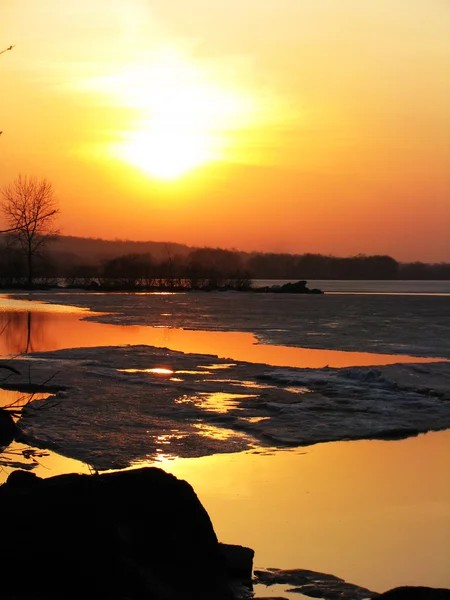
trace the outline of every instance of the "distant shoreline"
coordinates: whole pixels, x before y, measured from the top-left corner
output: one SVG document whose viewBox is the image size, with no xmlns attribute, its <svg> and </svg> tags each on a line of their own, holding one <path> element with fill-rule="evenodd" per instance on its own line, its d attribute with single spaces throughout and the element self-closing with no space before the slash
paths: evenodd
<svg viewBox="0 0 450 600">
<path fill-rule="evenodd" d="M 0 286 L 0 293 L 17 292 L 72 292 L 76 291 L 104 293 L 176 293 L 209 292 L 244 291 L 250 293 L 278 293 L 280 288 L 287 284 L 295 285 L 299 283 L 292 279 L 253 279 L 245 282 L 241 280 L 235 281 L 230 279 L 223 285 L 210 285 L 207 280 L 193 288 L 189 279 L 167 280 L 163 278 L 156 283 L 144 284 L 139 282 L 133 285 L 111 280 L 106 286 L 97 278 L 88 278 L 75 282 L 68 282 L 63 278 L 48 280 L 39 278 L 33 287 L 29 288 L 22 284 Z M 307 287 L 328 294 L 386 294 L 446 296 L 450 295 L 450 280 L 415 280 L 327 279 L 313 279 L 307 281 Z"/>
</svg>

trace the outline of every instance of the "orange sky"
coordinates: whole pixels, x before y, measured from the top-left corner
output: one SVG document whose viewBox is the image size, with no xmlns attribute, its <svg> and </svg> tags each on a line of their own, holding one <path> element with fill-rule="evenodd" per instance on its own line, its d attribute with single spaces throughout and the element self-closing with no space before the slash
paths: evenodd
<svg viewBox="0 0 450 600">
<path fill-rule="evenodd" d="M 450 4 L 445 0 L 182 0 L 79 0 L 74 4 L 58 0 L 10 0 L 1 4 L 1 49 L 16 43 L 12 51 L 0 55 L 0 187 L 8 183 L 20 172 L 50 178 L 61 204 L 61 233 L 109 238 L 171 241 L 254 250 L 333 253 L 341 256 L 358 253 L 388 253 L 401 260 L 450 261 Z"/>
</svg>

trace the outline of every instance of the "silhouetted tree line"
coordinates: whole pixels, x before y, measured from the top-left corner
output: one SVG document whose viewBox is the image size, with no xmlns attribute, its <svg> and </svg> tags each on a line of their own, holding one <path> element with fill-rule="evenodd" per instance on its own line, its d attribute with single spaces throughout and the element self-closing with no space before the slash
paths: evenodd
<svg viewBox="0 0 450 600">
<path fill-rule="evenodd" d="M 422 262 L 400 263 L 388 256 L 371 256 L 361 255 L 345 258 L 315 254 L 298 255 L 267 253 L 246 253 L 230 250 L 207 248 L 197 248 L 184 255 L 167 253 L 165 258 L 156 258 L 148 254 L 130 253 L 92 263 L 74 260 L 68 261 L 51 252 L 43 253 L 36 258 L 35 272 L 37 285 L 53 286 L 63 284 L 71 287 L 116 290 L 160 289 L 169 290 L 249 290 L 253 279 L 277 279 L 300 280 L 325 279 L 413 279 L 450 280 L 450 263 L 427 264 Z M 28 274 L 25 256 L 16 248 L 3 245 L 0 254 L 0 286 L 5 288 L 26 286 Z"/>
<path fill-rule="evenodd" d="M 239 252 L 219 249 L 199 248 L 192 251 L 186 256 L 175 255 L 171 256 L 169 252 L 165 259 L 156 260 L 150 254 L 127 254 L 104 260 L 97 264 L 83 263 L 66 265 L 58 261 L 58 257 L 48 254 L 40 256 L 40 260 L 36 262 L 35 277 L 36 284 L 50 286 L 61 284 L 72 287 L 108 290 L 128 290 L 151 289 L 176 290 L 236 290 L 241 291 L 251 289 L 251 280 L 250 275 Z M 24 256 L 12 248 L 5 247 L 0 256 L 0 286 L 5 287 L 22 287 L 27 283 L 27 271 Z"/>
<path fill-rule="evenodd" d="M 249 256 L 247 267 L 255 279 L 307 279 L 366 280 L 422 280 L 450 280 L 450 263 L 437 263 L 431 264 L 419 262 L 409 263 L 400 263 L 390 256 L 384 255 L 375 255 L 369 256 L 362 254 L 346 258 L 317 254 L 306 254 L 298 255 L 286 254 L 254 253 Z"/>
<path fill-rule="evenodd" d="M 0 249 L 0 287 L 4 288 L 29 287 L 29 267 L 27 257 L 22 250 L 12 246 L 6 245 Z M 55 275 L 54 262 L 49 255 L 43 253 L 35 256 L 35 264 L 33 269 L 35 281 L 36 280 L 49 286 L 58 284 L 58 277 Z"/>
<path fill-rule="evenodd" d="M 400 277 L 401 267 L 397 261 L 389 256 L 377 255 L 373 256 L 359 255 L 353 257 L 345 258 L 310 253 L 301 255 L 261 253 L 256 253 L 249 256 L 248 267 L 255 279 L 263 279 L 324 279 L 396 279 Z"/>
</svg>

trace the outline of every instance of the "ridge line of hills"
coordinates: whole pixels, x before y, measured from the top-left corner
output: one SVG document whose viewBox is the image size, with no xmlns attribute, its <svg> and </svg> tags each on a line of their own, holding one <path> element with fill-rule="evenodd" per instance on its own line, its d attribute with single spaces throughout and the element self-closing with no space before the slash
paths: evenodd
<svg viewBox="0 0 450 600">
<path fill-rule="evenodd" d="M 224 251 L 248 257 L 258 255 L 278 257 L 288 257 L 315 256 L 340 260 L 347 260 L 358 257 L 381 256 L 390 258 L 399 264 L 422 264 L 426 265 L 435 264 L 450 265 L 444 261 L 437 263 L 429 263 L 422 261 L 398 261 L 394 258 L 386 254 L 380 255 L 367 255 L 363 253 L 346 257 L 317 252 L 303 252 L 253 251 L 246 251 L 233 248 L 227 248 L 207 246 L 191 246 L 182 243 L 167 241 L 140 241 L 116 239 L 109 239 L 64 235 L 58 235 L 49 248 L 51 254 L 56 253 L 60 255 L 65 253 L 74 255 L 78 258 L 96 260 L 104 260 L 127 254 L 149 254 L 157 260 L 166 260 L 169 254 L 184 257 L 188 255 L 193 251 L 203 249 Z"/>
</svg>

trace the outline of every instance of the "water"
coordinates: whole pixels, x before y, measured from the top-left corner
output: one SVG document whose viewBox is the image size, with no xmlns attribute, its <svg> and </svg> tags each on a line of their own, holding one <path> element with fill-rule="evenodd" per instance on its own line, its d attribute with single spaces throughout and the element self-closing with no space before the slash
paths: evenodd
<svg viewBox="0 0 450 600">
<path fill-rule="evenodd" d="M 89 317 L 97 322 L 119 325 L 147 326 L 170 329 L 251 333 L 259 343 L 275 346 L 372 353 L 450 358 L 450 302 L 447 296 L 353 294 L 305 295 L 286 294 L 216 293 L 144 294 L 60 292 L 34 294 L 35 300 L 54 301 L 62 305 L 77 306 L 103 315 Z"/>
<path fill-rule="evenodd" d="M 135 345 L 146 345 L 192 353 L 211 354 L 224 358 L 281 366 L 320 368 L 327 366 L 334 367 L 384 365 L 404 362 L 411 363 L 432 362 L 440 359 L 423 356 L 398 355 L 352 351 L 291 347 L 280 345 L 258 343 L 258 338 L 253 334 L 244 332 L 191 330 L 174 327 L 132 325 L 120 325 L 81 319 L 88 315 L 97 314 L 101 317 L 103 313 L 89 313 L 84 310 L 67 307 L 54 307 L 60 309 L 51 313 L 52 306 L 28 302 L 18 310 L 11 311 L 8 302 L 0 299 L 0 351 L 1 355 L 17 355 L 35 352 L 48 352 L 66 348 Z"/>
<path fill-rule="evenodd" d="M 302 399 L 302 385 L 257 379 L 267 362 L 278 379 L 291 371 L 277 371 L 277 366 L 311 367 L 306 387 L 319 385 L 324 398 L 346 400 L 348 408 L 370 391 L 387 395 L 394 378 L 409 395 L 404 400 L 407 413 L 412 412 L 410 402 L 428 402 L 429 390 L 449 395 L 447 364 L 431 360 L 450 357 L 448 299 L 440 296 L 390 296 L 392 289 L 382 296 L 364 295 L 287 298 L 242 294 L 179 294 L 174 296 L 72 293 L 32 295 L 60 306 L 3 299 L 1 353 L 47 352 L 26 364 L 26 374 L 43 379 L 56 372 L 54 382 L 67 382 L 80 392 L 69 391 L 47 418 L 30 420 L 42 432 L 60 432 L 60 450 L 71 434 L 78 446 L 100 452 L 95 436 L 83 440 L 86 430 L 76 428 L 73 417 L 84 405 L 90 410 L 109 397 L 116 411 L 125 405 L 135 435 L 147 410 L 155 422 L 155 405 L 145 405 L 161 392 L 160 412 L 171 393 L 181 387 L 200 392 L 190 402 L 176 405 L 198 413 L 197 432 L 212 455 L 195 458 L 176 458 L 171 449 L 172 439 L 182 434 L 167 430 L 167 420 L 160 421 L 161 431 L 154 435 L 157 463 L 192 484 L 210 515 L 221 541 L 252 546 L 256 551 L 256 567 L 302 568 L 331 573 L 379 592 L 397 585 L 427 585 L 449 587 L 450 483 L 446 462 L 450 445 L 448 430 L 397 441 L 368 440 L 326 443 L 285 450 L 265 444 L 245 450 L 247 441 L 219 420 L 243 412 L 239 403 L 255 402 L 255 396 Z M 88 465 L 52 452 L 36 458 L 35 471 L 42 476 L 75 470 L 88 472 Z M 121 439 L 111 429 L 112 442 L 126 446 L 134 438 L 135 465 L 154 464 L 149 443 L 151 433 L 141 438 L 127 435 L 127 421 L 120 417 Z M 351 380 L 333 380 L 323 366 L 350 367 Z M 91 436 L 97 427 L 110 428 L 107 411 L 97 406 L 105 421 L 89 421 Z M 395 389 L 391 400 L 374 400 L 382 408 L 400 398 L 403 391 Z M 328 422 L 326 410 L 320 416 L 310 413 L 311 425 Z M 14 445 L 8 449 L 16 460 L 25 448 Z M 198 355 L 173 356 L 163 347 Z M 224 446 L 243 450 L 220 453 Z M 388 379 L 377 379 L 375 367 Z M 204 353 L 222 356 L 226 363 Z M 314 349 L 307 348 L 304 339 L 312 342 Z M 248 366 L 236 366 L 243 359 Z M 426 414 L 422 404 L 418 415 Z M 167 372 L 151 372 L 164 367 Z M 380 418 L 373 412 L 372 422 Z"/>
<path fill-rule="evenodd" d="M 207 509 L 220 539 L 230 543 L 241 543 L 256 549 L 255 567 L 305 568 L 325 573 L 331 573 L 375 591 L 382 591 L 400 585 L 416 585 L 449 586 L 450 536 L 450 481 L 448 476 L 447 461 L 450 433 L 446 432 L 433 433 L 401 441 L 364 441 L 331 443 L 265 455 L 246 453 L 224 455 L 165 463 L 163 468 L 191 482 Z"/>
</svg>

